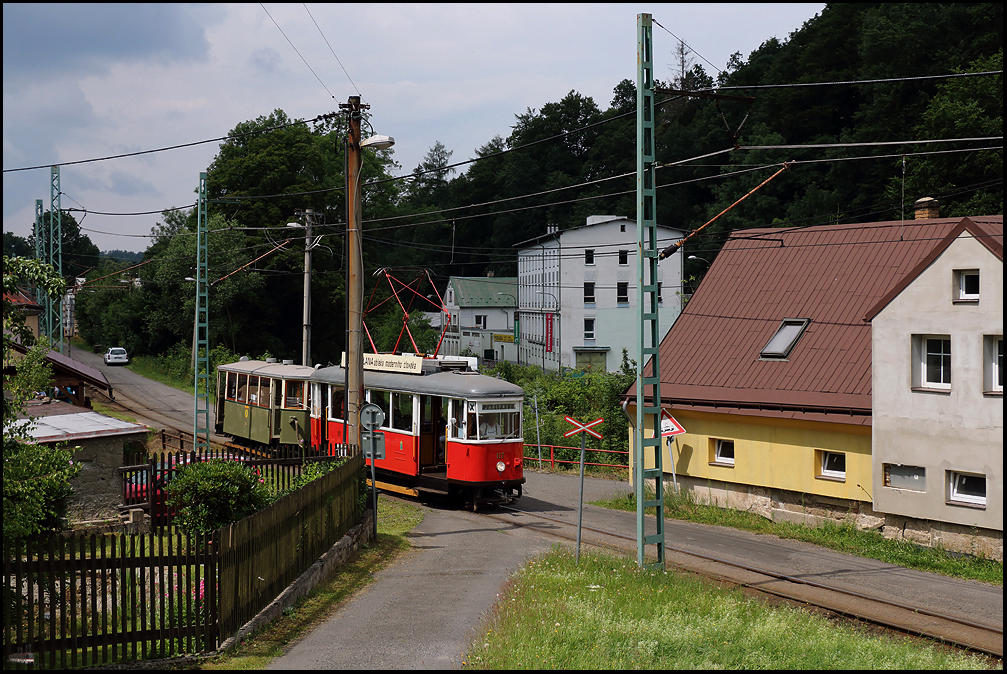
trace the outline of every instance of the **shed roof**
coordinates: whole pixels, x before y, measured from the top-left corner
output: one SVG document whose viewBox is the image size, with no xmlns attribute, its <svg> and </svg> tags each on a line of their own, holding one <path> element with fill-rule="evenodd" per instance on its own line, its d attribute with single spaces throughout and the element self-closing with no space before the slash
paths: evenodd
<svg viewBox="0 0 1007 674">
<path fill-rule="evenodd" d="M 659 346 L 661 393 L 664 403 L 677 407 L 728 408 L 796 418 L 828 418 L 839 423 L 870 425 L 871 408 L 871 325 L 864 320 L 870 310 L 922 263 L 966 219 L 943 218 L 783 229 L 772 228 L 737 231 L 730 236 L 695 293 Z M 805 331 L 785 360 L 761 359 L 760 353 L 786 318 L 811 319 Z M 968 219 L 1002 250 L 1002 215 Z M 635 384 L 626 394 L 635 398 Z"/>
<path fill-rule="evenodd" d="M 64 403 L 59 402 L 49 405 L 29 406 L 28 413 L 36 417 L 34 425 L 28 434 L 38 443 L 72 442 L 101 437 L 145 434 L 148 430 L 147 426 L 117 419 L 95 412 L 79 412 L 80 408 Z M 19 425 L 30 423 L 26 418 L 14 422 Z"/>
</svg>

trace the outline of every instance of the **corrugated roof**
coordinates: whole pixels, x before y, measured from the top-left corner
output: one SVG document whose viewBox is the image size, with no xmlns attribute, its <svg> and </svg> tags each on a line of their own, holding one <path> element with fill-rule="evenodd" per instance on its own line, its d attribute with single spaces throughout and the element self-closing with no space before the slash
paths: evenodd
<svg viewBox="0 0 1007 674">
<path fill-rule="evenodd" d="M 516 307 L 517 287 L 517 277 L 452 277 L 451 282 L 455 290 L 454 305 L 461 307 Z"/>
<path fill-rule="evenodd" d="M 871 325 L 864 320 L 869 311 L 931 254 L 962 221 L 962 217 L 825 226 L 796 229 L 757 229 L 734 232 L 725 244 L 697 290 L 660 345 L 661 394 L 666 404 L 714 406 L 819 414 L 846 414 L 849 419 L 835 418 L 837 422 L 869 424 L 871 408 Z M 760 359 L 760 353 L 786 318 L 806 318 L 812 321 L 784 361 Z M 993 216 L 969 219 L 1000 246 L 1002 260 L 1003 217 Z M 635 385 L 626 394 L 635 397 Z"/>
</svg>

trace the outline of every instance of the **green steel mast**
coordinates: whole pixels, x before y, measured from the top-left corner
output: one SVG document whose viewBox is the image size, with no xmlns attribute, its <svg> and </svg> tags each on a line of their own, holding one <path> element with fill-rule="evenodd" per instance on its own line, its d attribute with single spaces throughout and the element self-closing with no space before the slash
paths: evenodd
<svg viewBox="0 0 1007 674">
<path fill-rule="evenodd" d="M 664 567 L 665 560 L 665 534 L 663 510 L 663 474 L 660 429 L 660 372 L 658 354 L 660 339 L 658 312 L 658 244 L 656 214 L 654 83 L 652 53 L 652 15 L 639 13 L 637 21 L 638 53 L 637 87 L 637 299 L 639 338 L 636 387 L 636 413 L 634 453 L 634 484 L 637 506 L 637 532 L 638 566 L 645 566 L 646 545 L 657 545 L 656 566 Z M 656 507 L 656 533 L 647 534 L 645 512 L 646 507 Z M 648 501 L 645 496 L 645 481 L 649 479 L 655 479 L 654 498 Z M 654 431 L 649 439 L 645 431 L 648 426 Z"/>
<path fill-rule="evenodd" d="M 199 179 L 197 218 L 197 245 L 195 326 L 196 336 L 194 347 L 194 417 L 193 450 L 209 448 L 209 383 L 210 379 L 209 362 L 208 313 L 208 236 L 207 213 L 207 172 L 200 172 Z"/>
</svg>

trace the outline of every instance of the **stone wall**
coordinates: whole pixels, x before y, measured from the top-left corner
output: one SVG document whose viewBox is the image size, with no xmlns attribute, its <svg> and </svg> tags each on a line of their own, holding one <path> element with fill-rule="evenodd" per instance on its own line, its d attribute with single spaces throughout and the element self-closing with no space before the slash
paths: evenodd
<svg viewBox="0 0 1007 674">
<path fill-rule="evenodd" d="M 137 451 L 142 451 L 146 436 L 145 432 L 85 439 L 77 442 L 81 449 L 73 453 L 73 461 L 81 466 L 79 474 L 71 482 L 73 491 L 68 504 L 68 519 L 72 522 L 119 519 L 118 507 L 122 500 L 121 480 L 118 469 L 123 463 L 124 451 L 131 455 Z"/>
<path fill-rule="evenodd" d="M 873 511 L 871 501 L 851 501 L 821 496 L 683 476 L 676 476 L 680 490 L 699 503 L 754 513 L 776 522 L 789 522 L 814 526 L 828 522 L 852 524 L 862 530 L 880 530 L 886 539 L 909 541 L 921 545 L 986 557 L 1003 562 L 1003 532 L 932 521 L 908 518 Z M 673 489 L 672 479 L 665 477 L 665 489 Z"/>
</svg>

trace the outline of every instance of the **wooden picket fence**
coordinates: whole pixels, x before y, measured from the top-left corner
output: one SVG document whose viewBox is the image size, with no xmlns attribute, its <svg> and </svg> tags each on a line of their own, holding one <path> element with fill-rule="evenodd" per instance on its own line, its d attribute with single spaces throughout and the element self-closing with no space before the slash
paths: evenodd
<svg viewBox="0 0 1007 674">
<path fill-rule="evenodd" d="M 336 469 L 275 501 L 267 508 L 207 536 L 188 536 L 169 526 L 143 534 L 97 534 L 35 538 L 4 543 L 4 642 L 3 653 L 4 669 L 56 669 L 106 665 L 113 663 L 212 651 L 264 607 L 358 522 L 364 460 L 358 451 Z"/>
</svg>

